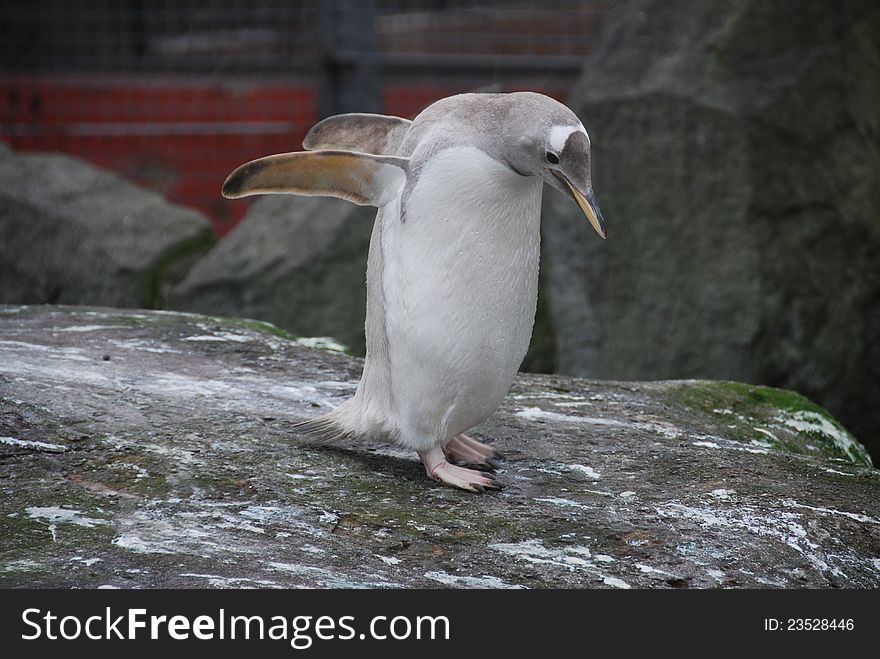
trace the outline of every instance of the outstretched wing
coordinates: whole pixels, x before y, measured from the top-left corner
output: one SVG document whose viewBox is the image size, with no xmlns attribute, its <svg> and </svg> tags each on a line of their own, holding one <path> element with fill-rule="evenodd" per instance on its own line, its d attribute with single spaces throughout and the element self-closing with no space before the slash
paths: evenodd
<svg viewBox="0 0 880 659">
<path fill-rule="evenodd" d="M 232 172 L 223 185 L 222 193 L 225 198 L 237 198 L 258 194 L 295 194 L 309 196 L 325 196 L 342 198 L 358 205 L 384 206 L 400 194 L 405 184 L 409 159 L 397 157 L 336 150 L 315 151 L 287 153 L 269 156 L 246 163 Z"/>
<path fill-rule="evenodd" d="M 412 122 L 403 118 L 385 115 L 361 113 L 352 113 L 331 116 L 314 125 L 303 140 L 303 147 L 310 151 L 322 149 L 345 150 L 380 155 L 395 155 Z"/>
</svg>

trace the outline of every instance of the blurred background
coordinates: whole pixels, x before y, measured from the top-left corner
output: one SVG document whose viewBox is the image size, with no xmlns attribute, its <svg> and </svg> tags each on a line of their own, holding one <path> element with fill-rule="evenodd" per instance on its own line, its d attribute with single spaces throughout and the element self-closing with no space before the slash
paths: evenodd
<svg viewBox="0 0 880 659">
<path fill-rule="evenodd" d="M 793 388 L 831 410 L 880 459 L 880 255 L 880 8 L 870 0 L 833 3 L 774 0 L 583 0 L 579 2 L 327 1 L 69 1 L 3 4 L 0 16 L 0 172 L 0 303 L 64 303 L 166 308 L 266 319 L 301 335 L 331 335 L 363 354 L 364 267 L 373 212 L 330 199 L 281 197 L 228 201 L 218 195 L 223 180 L 238 164 L 264 155 L 299 149 L 303 135 L 319 118 L 340 112 L 367 111 L 412 117 L 437 98 L 464 91 L 538 90 L 571 105 L 593 137 L 593 183 L 609 227 L 609 241 L 599 241 L 570 202 L 550 189 L 545 193 L 540 301 L 534 338 L 523 369 L 609 379 L 718 378 Z"/>
<path fill-rule="evenodd" d="M 564 99 L 577 77 L 608 2 L 517 3 L 425 0 L 364 2 L 358 0 L 267 2 L 241 0 L 121 1 L 71 0 L 39 3 L 11 2 L 0 9 L 3 65 L 3 139 L 16 149 L 62 151 L 112 169 L 172 199 L 205 212 L 222 237 L 243 217 L 249 201 L 230 202 L 218 197 L 219 184 L 238 164 L 269 153 L 297 149 L 309 128 L 322 117 L 342 112 L 369 111 L 411 117 L 436 99 L 490 85 L 538 90 Z"/>
</svg>

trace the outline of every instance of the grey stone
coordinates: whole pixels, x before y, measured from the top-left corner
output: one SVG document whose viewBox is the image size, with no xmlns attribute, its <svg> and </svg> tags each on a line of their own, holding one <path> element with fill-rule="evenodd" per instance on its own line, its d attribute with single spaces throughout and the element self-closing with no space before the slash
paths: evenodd
<svg viewBox="0 0 880 659">
<path fill-rule="evenodd" d="M 242 222 L 188 273 L 187 277 L 168 293 L 168 308 L 197 312 L 256 318 L 274 323 L 299 335 L 328 335 L 336 338 L 361 355 L 364 351 L 365 287 L 366 258 L 376 209 L 356 206 L 336 199 L 279 195 L 261 198 L 251 208 Z"/>
<path fill-rule="evenodd" d="M 267 323 L 163 312 L 138 312 L 95 308 L 6 306 L 0 314 L 0 587 L 276 587 L 280 586 L 353 587 L 879 587 L 880 583 L 880 475 L 851 436 L 823 410 L 792 392 L 725 382 L 605 382 L 522 374 L 499 411 L 474 433 L 506 454 L 498 477 L 508 486 L 498 495 L 472 495 L 429 482 L 415 456 L 393 447 L 360 444 L 345 452 L 297 444 L 293 423 L 328 410 L 353 392 L 363 362 L 331 350 L 319 350 Z"/>
<path fill-rule="evenodd" d="M 195 258 L 207 250 L 214 241 L 214 232 L 208 220 L 200 213 L 169 204 L 162 196 L 141 188 L 116 175 L 67 155 L 38 153 L 18 154 L 4 147 L 0 154 L 0 302 L 91 304 L 126 307 L 161 307 L 163 288 L 180 278 Z"/>
<path fill-rule="evenodd" d="M 832 411 L 880 456 L 880 416 L 875 412 L 880 386 L 880 114 L 880 8 L 873 2 L 791 4 L 775 0 L 689 2 L 642 0 L 619 3 L 611 13 L 568 103 L 584 120 L 593 139 L 594 186 L 610 230 L 607 242 L 598 241 L 575 206 L 557 194 L 548 192 L 543 225 L 547 287 L 556 342 L 558 370 L 567 374 L 618 379 L 705 377 L 759 382 L 801 391 Z"/>
</svg>

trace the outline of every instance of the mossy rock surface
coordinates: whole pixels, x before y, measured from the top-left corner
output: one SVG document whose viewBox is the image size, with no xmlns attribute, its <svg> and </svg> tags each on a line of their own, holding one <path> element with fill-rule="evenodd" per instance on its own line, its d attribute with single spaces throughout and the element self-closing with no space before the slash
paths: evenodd
<svg viewBox="0 0 880 659">
<path fill-rule="evenodd" d="M 598 382 L 555 376 L 521 375 L 499 411 L 474 433 L 506 454 L 499 477 L 508 487 L 498 495 L 470 495 L 429 482 L 414 455 L 393 446 L 355 445 L 348 452 L 298 445 L 293 423 L 325 411 L 353 394 L 362 364 L 333 343 L 299 339 L 261 322 L 175 313 L 90 307 L 0 307 L 0 586 L 77 587 L 652 587 L 880 587 L 880 477 L 861 447 L 827 412 L 791 392 L 726 382 Z"/>
<path fill-rule="evenodd" d="M 820 454 L 832 459 L 844 459 L 868 466 L 872 466 L 872 460 L 862 444 L 826 410 L 796 392 L 736 382 L 714 381 L 680 381 L 669 383 L 667 390 L 672 400 L 676 400 L 691 411 L 697 411 L 724 425 L 726 434 L 739 441 L 748 440 L 751 445 L 783 450 L 799 454 Z"/>
</svg>

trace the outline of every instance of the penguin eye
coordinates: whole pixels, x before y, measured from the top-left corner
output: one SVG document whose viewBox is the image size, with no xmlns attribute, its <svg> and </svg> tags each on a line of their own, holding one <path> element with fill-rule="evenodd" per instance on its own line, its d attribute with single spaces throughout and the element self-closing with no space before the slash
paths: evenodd
<svg viewBox="0 0 880 659">
<path fill-rule="evenodd" d="M 559 164 L 560 161 L 558 156 L 555 154 L 551 152 L 547 152 L 546 155 L 547 160 L 552 164 Z"/>
</svg>

